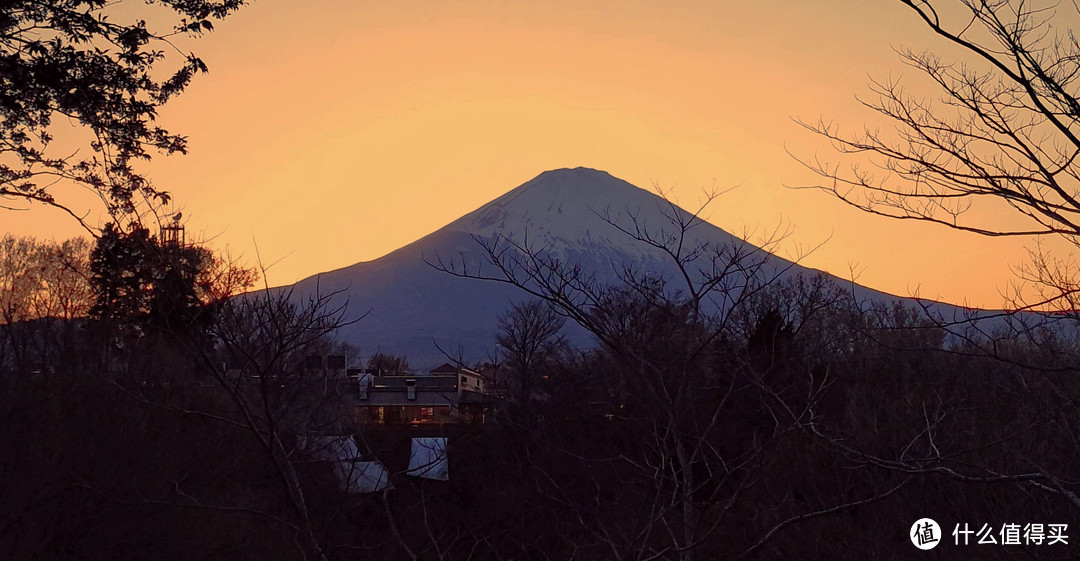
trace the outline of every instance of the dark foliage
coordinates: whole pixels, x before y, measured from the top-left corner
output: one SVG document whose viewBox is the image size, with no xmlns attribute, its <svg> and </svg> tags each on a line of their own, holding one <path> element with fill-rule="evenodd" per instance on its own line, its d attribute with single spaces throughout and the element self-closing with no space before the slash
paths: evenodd
<svg viewBox="0 0 1080 561">
<path fill-rule="evenodd" d="M 100 195 L 109 213 L 116 216 L 135 212 L 142 201 L 152 204 L 169 202 L 169 195 L 153 186 L 136 163 L 150 158 L 153 151 L 168 154 L 186 151 L 185 138 L 154 124 L 160 106 L 184 90 L 196 74 L 207 71 L 204 62 L 193 54 L 181 51 L 172 41 L 181 36 L 197 36 L 213 29 L 212 21 L 226 16 L 243 4 L 243 0 L 162 0 L 145 2 L 165 13 L 158 21 L 134 20 L 122 10 L 121 2 L 101 0 L 67 0 L 47 1 L 16 0 L 0 3 L 0 156 L 0 200 L 43 203 L 64 208 L 81 220 L 51 189 L 59 178 L 82 185 Z M 80 124 L 88 134 L 81 151 L 64 148 L 71 139 L 54 139 L 53 122 L 59 119 Z M 178 68 L 164 74 L 162 66 L 177 56 L 183 59 Z"/>
<path fill-rule="evenodd" d="M 201 322 L 207 321 L 202 295 L 211 292 L 203 273 L 212 265 L 213 257 L 209 250 L 202 247 L 163 243 L 142 226 L 133 226 L 129 232 L 122 232 L 109 223 L 97 241 L 90 257 L 91 280 L 94 291 L 94 304 L 89 312 L 92 318 L 108 321 L 141 334 L 149 329 L 179 331 L 188 331 Z"/>
<path fill-rule="evenodd" d="M 409 366 L 406 357 L 396 356 L 383 353 L 375 353 L 368 361 L 367 368 L 382 375 L 399 375 L 404 374 L 409 371 Z"/>
<path fill-rule="evenodd" d="M 402 427 L 358 432 L 362 454 L 387 466 L 394 489 L 374 494 L 344 494 L 328 466 L 305 454 L 297 442 L 306 435 L 346 433 L 338 381 L 302 367 L 307 354 L 332 352 L 323 336 L 333 327 L 333 308 L 293 304 L 268 294 L 238 300 L 209 330 L 220 343 L 205 349 L 184 348 L 185 338 L 141 342 L 124 360 L 122 372 L 98 360 L 92 336 L 56 340 L 52 371 L 33 372 L 0 362 L 0 442 L 8 452 L 0 461 L 0 548 L 16 558 L 140 559 L 148 556 L 220 559 L 627 559 L 907 558 L 914 550 L 905 533 L 913 520 L 931 515 L 950 531 L 953 523 L 1074 522 L 1078 413 L 1072 399 L 1080 388 L 1073 372 L 1049 372 L 964 353 L 966 343 L 944 343 L 938 329 L 905 308 L 859 309 L 836 288 L 814 279 L 793 279 L 759 292 L 716 338 L 683 307 L 612 290 L 596 320 L 634 346 L 636 359 L 611 346 L 584 353 L 553 349 L 542 359 L 549 376 L 528 401 L 506 400 L 485 425 Z M 450 482 L 421 480 L 405 475 L 412 435 L 441 435 L 450 437 Z M 989 547 L 963 549 L 964 558 L 1009 559 L 1020 553 L 1039 560 L 1068 557 L 1073 546 Z M 1009 355 L 1049 366 L 1054 358 L 1032 342 L 1011 339 Z M 690 528 L 694 537 L 689 550 L 675 547 Z M 221 371 L 224 353 L 240 358 Z"/>
</svg>

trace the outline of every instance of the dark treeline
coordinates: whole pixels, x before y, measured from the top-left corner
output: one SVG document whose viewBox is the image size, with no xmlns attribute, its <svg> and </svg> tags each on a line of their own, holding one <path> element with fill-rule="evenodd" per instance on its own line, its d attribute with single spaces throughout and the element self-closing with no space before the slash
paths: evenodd
<svg viewBox="0 0 1080 561">
<path fill-rule="evenodd" d="M 990 525 L 999 544 L 1003 524 L 1069 524 L 1075 530 L 1079 383 L 1071 359 L 1074 344 L 1049 331 L 1028 330 L 998 337 L 958 337 L 919 310 L 897 305 L 858 305 L 845 290 L 818 276 L 740 284 L 741 295 L 718 314 L 656 280 L 595 289 L 595 301 L 574 307 L 581 317 L 539 300 L 509 309 L 501 322 L 500 402 L 486 424 L 447 426 L 451 477 L 445 482 L 406 477 L 401 445 L 410 428 L 358 430 L 347 407 L 349 386 L 323 371 L 304 368 L 303 357 L 333 351 L 332 332 L 345 317 L 326 295 L 303 299 L 268 290 L 228 299 L 253 283 L 252 272 L 222 263 L 203 250 L 170 247 L 145 233 L 110 234 L 97 244 L 5 238 L 0 245 L 0 451 L 0 549 L 8 559 L 696 559 L 907 559 L 916 552 L 908 534 L 915 519 L 932 517 L 944 527 L 943 548 L 953 548 L 953 527 Z M 303 451 L 306 436 L 355 433 L 364 455 L 387 466 L 393 488 L 370 494 L 343 493 L 327 465 Z M 978 545 L 974 534 L 963 558 L 1066 558 L 1076 553 L 1073 545 Z M 566 347 L 557 332 L 566 315 L 592 329 L 600 344 L 587 352 Z"/>
</svg>

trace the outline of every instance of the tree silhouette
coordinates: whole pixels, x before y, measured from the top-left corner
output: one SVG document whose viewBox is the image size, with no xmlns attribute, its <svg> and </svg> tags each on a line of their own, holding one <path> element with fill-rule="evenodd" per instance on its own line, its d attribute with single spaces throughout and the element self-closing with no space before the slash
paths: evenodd
<svg viewBox="0 0 1080 561">
<path fill-rule="evenodd" d="M 591 333 L 601 353 L 588 370 L 603 370 L 601 389 L 579 405 L 574 422 L 561 423 L 571 412 L 555 403 L 537 418 L 548 424 L 529 433 L 562 461 L 538 468 L 545 476 L 535 484 L 552 495 L 560 511 L 552 516 L 572 531 L 559 537 L 587 558 L 691 560 L 747 556 L 761 548 L 782 529 L 888 498 L 904 484 L 890 474 L 869 484 L 828 495 L 806 492 L 815 501 L 796 501 L 788 494 L 749 499 L 757 486 L 791 478 L 782 466 L 790 465 L 794 441 L 810 454 L 812 437 L 806 427 L 815 420 L 814 407 L 827 386 L 827 377 L 814 378 L 811 362 L 788 366 L 786 376 L 801 381 L 799 400 L 788 399 L 788 392 L 765 385 L 741 342 L 751 337 L 739 331 L 742 321 L 763 326 L 753 338 L 775 354 L 785 330 L 780 316 L 761 319 L 757 314 L 762 296 L 778 287 L 793 265 L 771 257 L 782 236 L 775 234 L 757 246 L 743 239 L 722 243 L 689 237 L 714 193 L 696 213 L 687 212 L 668 200 L 657 204 L 667 223 L 647 224 L 633 215 L 621 224 L 609 215 L 607 223 L 669 263 L 672 273 L 626 268 L 615 283 L 605 283 L 579 265 L 563 258 L 519 231 L 477 240 L 485 256 L 484 264 L 435 260 L 434 267 L 456 276 L 514 285 Z M 773 513 L 751 526 L 735 522 L 756 511 Z M 799 307 L 811 309 L 814 303 L 805 299 Z"/>
<path fill-rule="evenodd" d="M 894 126 L 894 130 L 866 127 L 862 133 L 850 135 L 831 122 L 801 123 L 807 129 L 826 138 L 843 157 L 842 162 L 801 158 L 802 163 L 824 179 L 816 187 L 861 210 L 887 217 L 925 221 L 987 236 L 1057 235 L 1076 246 L 1080 229 L 1080 45 L 1068 26 L 1080 8 L 1071 2 L 995 0 L 924 1 L 900 0 L 927 26 L 966 58 L 952 62 L 932 51 L 899 50 L 902 61 L 931 82 L 939 100 L 912 95 L 901 79 L 870 82 L 875 97 L 861 102 Z M 1034 287 L 1034 294 L 1008 294 L 1010 308 L 1076 310 L 1078 285 L 1074 263 L 1059 260 L 1040 247 L 1033 250 L 1031 262 L 1017 268 L 1019 278 Z M 998 212 L 972 213 L 972 209 L 1009 211 L 1023 220 L 1011 226 L 997 221 Z"/>
<path fill-rule="evenodd" d="M 90 256 L 91 283 L 95 302 L 88 312 L 91 317 L 108 321 L 124 329 L 135 329 L 136 334 L 150 328 L 172 332 L 191 330 L 211 320 L 209 306 L 218 304 L 252 286 L 257 277 L 255 269 L 242 267 L 219 256 L 204 246 L 168 242 L 151 235 L 148 228 L 134 224 L 128 232 L 123 232 L 111 223 L 106 225 Z"/>
<path fill-rule="evenodd" d="M 376 372 L 380 375 L 401 375 L 409 372 L 409 366 L 406 357 L 393 355 L 377 352 L 369 360 L 367 364 L 367 368 Z"/>
<path fill-rule="evenodd" d="M 923 220 L 989 236 L 1056 234 L 1068 236 L 1080 235 L 1080 89 L 1080 46 L 1056 10 L 1076 8 L 1073 3 L 1019 2 L 1008 0 L 960 0 L 961 10 L 946 6 L 952 2 L 901 0 L 934 32 L 972 58 L 951 63 L 932 51 L 899 50 L 902 61 L 930 79 L 941 97 L 939 102 L 910 95 L 900 79 L 870 83 L 876 98 L 862 103 L 896 125 L 895 134 L 868 128 L 858 135 L 844 135 L 834 123 L 801 123 L 810 130 L 829 139 L 839 153 L 866 157 L 852 160 L 847 167 L 818 160 L 803 160 L 804 164 L 827 180 L 817 187 L 862 210 L 895 218 Z M 1005 205 L 1029 220 L 1030 227 L 1013 229 L 981 221 L 966 212 L 976 205 Z"/>
<path fill-rule="evenodd" d="M 204 62 L 193 54 L 181 51 L 172 41 L 181 35 L 198 36 L 213 29 L 212 19 L 222 19 L 243 4 L 243 0 L 165 0 L 145 2 L 174 11 L 174 20 L 150 22 L 132 19 L 123 12 L 123 3 L 106 0 L 60 0 L 48 1 L 16 0 L 0 4 L 0 208 L 21 208 L 32 201 L 64 209 L 88 228 L 89 224 L 53 192 L 58 181 L 80 184 L 100 196 L 107 211 L 114 217 L 134 213 L 141 204 L 167 203 L 169 194 L 154 187 L 136 163 L 150 158 L 153 151 L 168 154 L 186 151 L 186 139 L 154 124 L 160 106 L 184 90 L 195 74 L 207 71 Z M 81 149 L 57 148 L 53 128 L 56 118 L 81 125 L 87 133 Z M 162 75 L 161 63 L 171 58 L 167 55 L 181 55 L 184 60 L 178 69 Z"/>
<path fill-rule="evenodd" d="M 548 375 L 552 363 L 564 346 L 564 341 L 560 333 L 565 321 L 549 304 L 540 300 L 532 300 L 527 302 L 513 305 L 510 310 L 499 316 L 499 334 L 496 340 L 505 351 L 505 367 L 511 371 L 509 394 L 520 402 L 527 402 L 536 390 L 540 389 L 542 380 Z"/>
</svg>

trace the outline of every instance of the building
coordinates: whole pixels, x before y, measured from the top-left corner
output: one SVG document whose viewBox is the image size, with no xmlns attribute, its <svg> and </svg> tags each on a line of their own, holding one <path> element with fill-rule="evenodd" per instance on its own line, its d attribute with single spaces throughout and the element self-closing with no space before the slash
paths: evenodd
<svg viewBox="0 0 1080 561">
<path fill-rule="evenodd" d="M 488 390 L 491 389 L 490 385 L 482 374 L 466 368 L 460 368 L 457 372 L 459 387 L 464 391 L 469 391 L 483 395 L 488 395 Z"/>
<path fill-rule="evenodd" d="M 485 393 L 486 381 L 481 374 L 466 368 L 445 364 L 424 375 L 409 374 L 405 375 L 381 376 L 376 373 L 355 369 L 348 372 L 354 391 L 349 393 L 355 398 L 354 410 L 356 422 L 360 425 L 413 426 L 454 423 L 482 423 L 487 419 L 494 404 L 493 397 Z"/>
</svg>

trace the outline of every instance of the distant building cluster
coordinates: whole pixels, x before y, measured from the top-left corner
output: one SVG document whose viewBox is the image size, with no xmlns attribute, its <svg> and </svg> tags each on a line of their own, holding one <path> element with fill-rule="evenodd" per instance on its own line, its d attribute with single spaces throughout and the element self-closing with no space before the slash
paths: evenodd
<svg viewBox="0 0 1080 561">
<path fill-rule="evenodd" d="M 400 444 L 410 443 L 406 475 L 444 481 L 448 479 L 448 448 L 447 425 L 484 424 L 490 417 L 497 402 L 493 390 L 498 386 L 494 367 L 480 372 L 446 363 L 424 374 L 397 371 L 389 372 L 375 368 L 348 368 L 345 355 L 306 356 L 303 367 L 341 373 L 346 407 L 358 427 L 381 428 L 384 449 L 393 461 Z M 352 434 L 303 435 L 300 446 L 311 458 L 327 462 L 341 485 L 347 492 L 370 493 L 392 487 L 387 464 L 362 451 Z"/>
<path fill-rule="evenodd" d="M 415 425 L 461 423 L 483 423 L 490 415 L 495 403 L 495 396 L 488 391 L 494 387 L 494 370 L 480 372 L 446 363 L 422 375 L 412 373 L 387 375 L 368 369 L 347 369 L 349 381 L 356 388 L 350 393 L 355 399 L 353 408 L 357 425 Z"/>
</svg>

